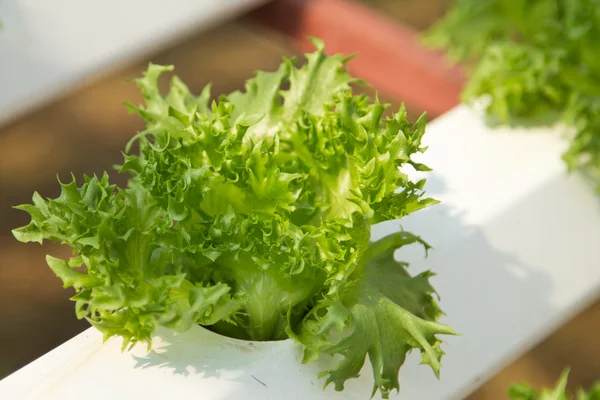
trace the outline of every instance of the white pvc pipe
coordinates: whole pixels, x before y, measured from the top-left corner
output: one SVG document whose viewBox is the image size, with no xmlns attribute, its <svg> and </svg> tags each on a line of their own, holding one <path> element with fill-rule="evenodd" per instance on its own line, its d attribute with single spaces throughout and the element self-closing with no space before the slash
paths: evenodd
<svg viewBox="0 0 600 400">
<path fill-rule="evenodd" d="M 419 365 L 419 354 L 410 354 L 401 372 L 399 398 L 425 400 L 462 399 L 475 388 L 595 299 L 600 290 L 600 201 L 590 184 L 578 175 L 567 176 L 560 155 L 565 145 L 556 129 L 489 130 L 478 115 L 462 105 L 430 124 L 426 138 L 429 149 L 421 160 L 434 169 L 427 184 L 428 193 L 442 200 L 442 204 L 402 220 L 404 228 L 422 236 L 435 247 L 430 257 L 424 261 L 421 253 L 402 253 L 401 258 L 412 262 L 411 273 L 431 269 L 439 275 L 432 280 L 441 295 L 441 307 L 449 315 L 442 320 L 465 335 L 447 338 L 440 381 L 436 379 L 427 367 Z M 90 329 L 0 382 L 0 399 L 105 399 L 109 398 L 172 399 L 197 398 L 209 400 L 332 399 L 368 400 L 372 385 L 371 373 L 367 364 L 360 378 L 349 381 L 344 392 L 336 394 L 330 386 L 325 392 L 315 374 L 326 365 L 301 365 L 299 347 L 290 341 L 252 344 L 221 337 L 197 327 L 179 337 L 163 330 L 155 342 L 155 350 L 148 354 L 143 346 L 136 347 L 132 353 L 121 353 L 118 338 L 102 344 L 100 334 Z M 374 236 L 381 236 L 399 228 L 397 223 L 385 223 L 374 228 Z"/>
<path fill-rule="evenodd" d="M 185 34 L 209 28 L 219 23 L 267 2 L 263 0 L 109 0 L 96 1 L 75 0 L 0 0 L 0 20 L 3 26 L 0 30 L 0 125 L 9 121 L 71 89 L 82 81 L 98 73 L 106 73 L 162 47 Z"/>
</svg>

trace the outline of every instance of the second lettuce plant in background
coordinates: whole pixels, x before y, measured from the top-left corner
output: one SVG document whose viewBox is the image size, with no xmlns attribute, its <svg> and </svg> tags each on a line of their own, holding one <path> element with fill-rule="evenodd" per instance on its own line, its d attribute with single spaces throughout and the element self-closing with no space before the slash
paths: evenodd
<svg viewBox="0 0 600 400">
<path fill-rule="evenodd" d="M 562 155 L 570 170 L 582 169 L 600 186 L 600 53 L 597 48 L 600 41 L 600 0 L 462 0 L 457 2 L 447 15 L 425 35 L 425 43 L 435 48 L 446 49 L 452 61 L 475 62 L 470 80 L 463 93 L 463 101 L 471 102 L 488 95 L 487 113 L 493 123 L 522 124 L 536 125 L 562 121 L 573 129 L 569 149 Z"/>
<path fill-rule="evenodd" d="M 512 400 L 568 400 L 573 399 L 568 396 L 566 388 L 569 372 L 568 368 L 562 374 L 558 382 L 553 389 L 545 388 L 540 391 L 537 390 L 527 383 L 520 383 L 511 387 L 509 391 L 509 398 Z M 587 391 L 579 387 L 574 400 L 600 400 L 600 381 L 598 381 Z"/>
</svg>

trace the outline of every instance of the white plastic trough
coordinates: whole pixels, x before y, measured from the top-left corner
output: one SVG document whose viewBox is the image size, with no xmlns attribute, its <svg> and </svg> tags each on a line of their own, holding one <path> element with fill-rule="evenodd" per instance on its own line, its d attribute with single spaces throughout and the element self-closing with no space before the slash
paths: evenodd
<svg viewBox="0 0 600 400">
<path fill-rule="evenodd" d="M 203 30 L 267 2 L 268 0 L 147 0 L 112 0 L 92 1 L 70 0 L 5 0 L 0 2 L 0 60 L 0 125 L 13 119 L 65 92 L 97 73 L 105 73 L 149 52 L 155 51 L 188 33 Z"/>
<path fill-rule="evenodd" d="M 590 184 L 577 175 L 568 176 L 560 157 L 564 144 L 557 132 L 546 129 L 528 130 L 490 130 L 474 112 L 461 105 L 430 124 L 426 138 L 430 147 L 423 160 L 435 170 L 430 177 L 427 189 L 444 203 L 405 219 L 404 228 L 421 235 L 436 248 L 425 261 L 420 253 L 405 252 L 403 258 L 413 262 L 412 270 L 432 269 L 439 274 L 433 281 L 442 298 L 441 305 L 449 316 L 443 320 L 465 335 L 447 338 L 441 376 L 438 382 L 427 367 L 418 365 L 417 353 L 411 354 L 401 372 L 400 399 L 423 400 L 462 399 L 484 381 L 595 299 L 600 290 L 600 201 Z M 180 336 L 163 331 L 154 343 L 154 350 L 148 354 L 141 344 L 130 353 L 120 353 L 120 339 L 112 339 L 102 345 L 100 334 L 91 328 L 0 382 L 0 399 L 100 399 L 113 398 L 238 400 L 289 399 L 338 399 L 367 400 L 372 386 L 370 366 L 366 365 L 360 378 L 348 382 L 344 392 L 336 393 L 331 386 L 322 391 L 323 382 L 315 377 L 323 365 L 300 365 L 300 348 L 289 341 L 269 343 L 247 343 L 224 338 L 198 327 Z M 397 224 L 387 223 L 375 228 L 375 235 L 381 236 L 397 228 Z"/>
</svg>

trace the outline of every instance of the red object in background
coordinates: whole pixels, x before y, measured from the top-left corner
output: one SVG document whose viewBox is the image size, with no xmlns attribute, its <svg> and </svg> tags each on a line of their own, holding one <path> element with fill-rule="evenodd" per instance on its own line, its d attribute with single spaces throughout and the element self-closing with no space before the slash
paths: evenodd
<svg viewBox="0 0 600 400">
<path fill-rule="evenodd" d="M 328 53 L 359 54 L 350 63 L 348 69 L 356 76 L 370 83 L 385 96 L 425 110 L 432 116 L 437 116 L 447 111 L 459 103 L 459 97 L 466 75 L 459 67 L 451 67 L 440 54 L 426 50 L 420 45 L 418 33 L 380 14 L 375 10 L 348 0 L 277 0 L 253 12 L 253 16 L 260 21 L 286 33 L 298 41 L 303 50 L 314 49 L 308 38 L 314 36 L 324 40 Z"/>
</svg>

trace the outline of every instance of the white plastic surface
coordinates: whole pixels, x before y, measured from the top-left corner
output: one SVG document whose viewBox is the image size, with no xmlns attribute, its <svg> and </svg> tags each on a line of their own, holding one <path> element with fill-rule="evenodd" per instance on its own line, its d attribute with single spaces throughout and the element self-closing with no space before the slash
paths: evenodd
<svg viewBox="0 0 600 400">
<path fill-rule="evenodd" d="M 436 248 L 425 261 L 421 252 L 408 251 L 399 256 L 412 262 L 411 271 L 432 269 L 439 275 L 432 281 L 442 297 L 441 306 L 449 316 L 443 320 L 465 335 L 447 338 L 441 376 L 439 382 L 427 367 L 419 365 L 418 353 L 411 354 L 401 372 L 401 399 L 424 400 L 462 399 L 477 386 L 595 299 L 600 289 L 600 201 L 590 184 L 576 175 L 567 176 L 560 157 L 564 144 L 557 133 L 542 129 L 527 131 L 505 129 L 492 131 L 471 111 L 461 106 L 430 124 L 426 137 L 430 148 L 422 160 L 434 169 L 427 188 L 442 204 L 407 218 L 403 228 L 422 235 Z M 300 349 L 290 341 L 251 344 L 220 337 L 198 327 L 179 336 L 164 331 L 154 344 L 155 348 L 150 354 L 140 345 L 131 353 L 120 353 L 120 340 L 110 340 L 102 346 L 99 333 L 90 329 L 0 382 L 0 399 L 79 399 L 134 398 L 157 399 L 201 398 L 209 400 L 334 399 L 367 400 L 370 395 L 372 378 L 367 364 L 360 378 L 349 381 L 343 393 L 336 393 L 331 386 L 324 392 L 316 374 L 324 365 L 300 365 Z M 375 228 L 375 235 L 380 236 L 397 229 L 397 223 L 386 223 Z"/>
<path fill-rule="evenodd" d="M 0 4 L 0 21 L 3 26 L 0 31 L 0 125 L 70 89 L 84 79 L 98 72 L 106 72 L 120 65 L 157 49 L 184 34 L 208 28 L 228 18 L 232 18 L 268 0 L 107 0 L 97 1 L 75 0 L 2 0 Z"/>
</svg>

